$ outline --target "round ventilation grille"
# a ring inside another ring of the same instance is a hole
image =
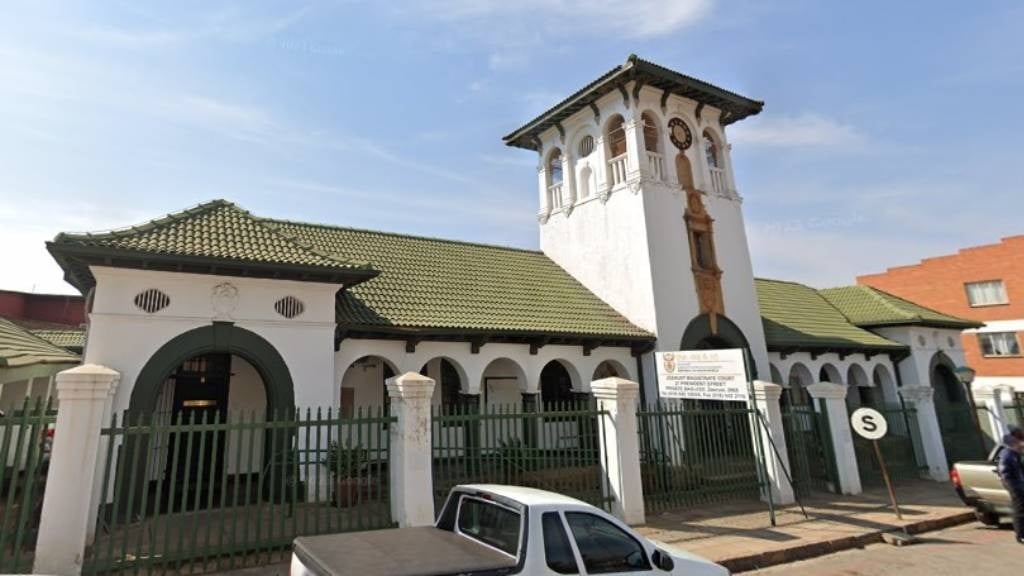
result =
[[[277,312],[284,317],[289,319],[294,318],[303,313],[304,309],[304,304],[298,298],[291,296],[286,296],[275,302],[274,307]]]
[[[581,158],[589,156],[593,151],[595,146],[595,142],[593,136],[587,135],[580,140],[579,145],[578,153]]]
[[[170,302],[169,296],[157,289],[150,288],[138,294],[134,298],[134,303],[136,307],[145,312],[152,314],[168,306]]]

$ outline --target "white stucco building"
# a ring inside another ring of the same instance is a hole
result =
[[[881,293],[855,296],[881,299],[902,310],[892,323],[875,322],[840,296],[789,283],[754,280],[740,196],[734,181],[727,126],[761,111],[763,104],[633,56],[506,137],[506,143],[537,154],[540,252],[280,220],[251,214],[221,199],[126,229],[92,234],[59,234],[48,246],[70,282],[88,296],[89,326],[83,362],[108,366],[121,374],[112,409],[180,417],[184,414],[282,411],[325,406],[347,413],[378,409],[385,403],[384,379],[402,372],[423,372],[439,382],[433,402],[474,406],[562,401],[589,392],[590,381],[613,374],[640,382],[643,402],[656,399],[653,352],[705,348],[744,348],[752,375],[790,388],[785,402],[811,404],[801,389],[823,381],[845,386],[848,406],[900,404],[899,387],[933,387],[936,365],[951,367],[963,362],[956,333],[969,323],[918,308],[908,312]],[[945,455],[931,452],[927,464],[936,478],[944,474]]]

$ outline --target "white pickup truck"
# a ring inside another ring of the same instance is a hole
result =
[[[728,576],[728,570],[697,556],[679,551],[668,552],[638,535],[614,517],[586,503],[558,494],[522,487],[491,485],[463,485],[453,489],[435,525],[430,527],[395,529],[297,538],[294,542],[290,576],[493,576],[519,574],[534,576],[602,574],[716,576]]]

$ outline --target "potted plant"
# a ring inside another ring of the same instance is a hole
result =
[[[334,503],[340,508],[346,508],[355,505],[359,500],[359,492],[361,485],[360,474],[366,473],[365,469],[368,461],[368,451],[360,445],[351,446],[347,443],[342,445],[333,440],[329,447],[328,453],[323,463],[331,473],[334,487]]]

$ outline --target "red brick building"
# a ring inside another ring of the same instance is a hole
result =
[[[865,275],[857,278],[858,283],[876,288],[948,314],[986,323],[982,328],[963,331],[963,344],[966,360],[978,373],[976,384],[1007,384],[1024,392],[1024,357],[1021,353],[1021,334],[1024,330],[1024,234],[1002,239],[999,243],[962,249],[955,254],[925,259],[916,264],[891,268],[884,273]]]

